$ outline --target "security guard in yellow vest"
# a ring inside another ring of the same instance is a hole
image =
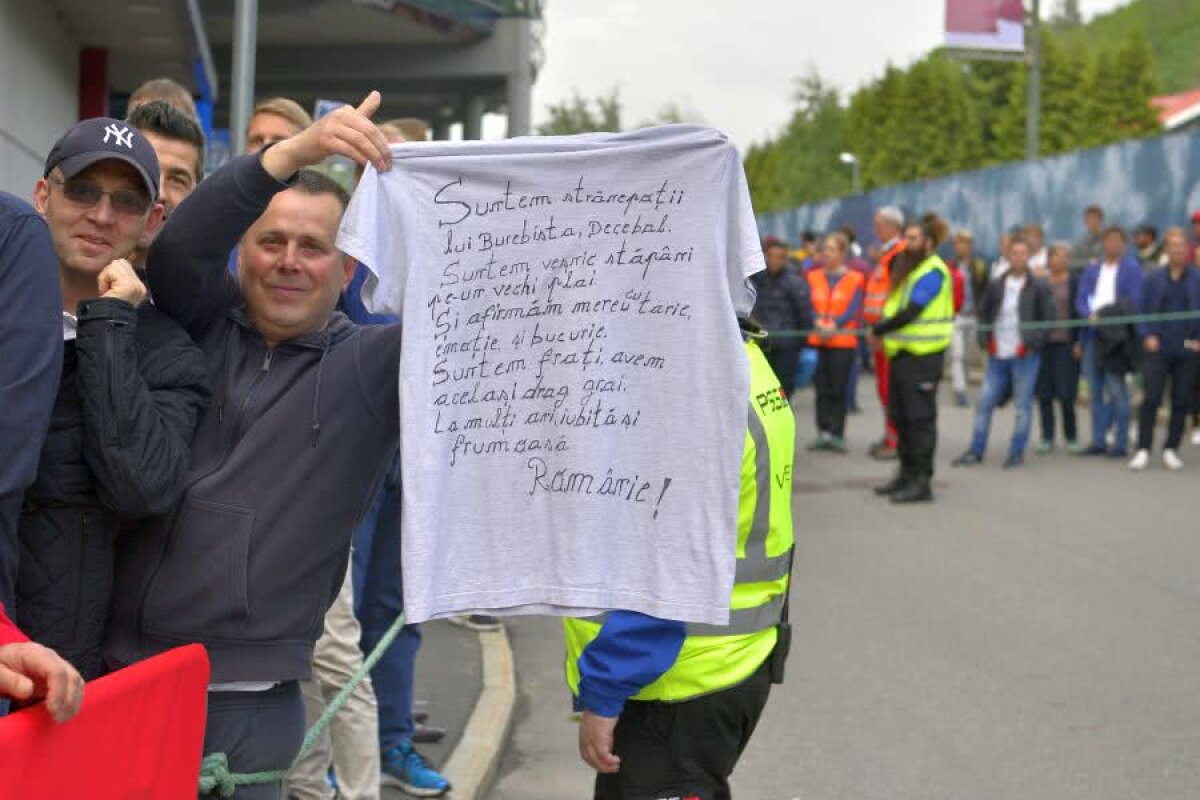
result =
[[[728,780],[760,717],[772,683],[780,683],[790,641],[786,610],[793,549],[791,506],[795,421],[788,399],[755,340],[762,332],[753,322],[742,321],[751,373],[751,392],[743,456],[737,544],[737,565],[729,626],[704,626],[659,619],[629,611],[614,611],[598,618],[565,620],[566,676],[578,710],[583,711],[579,739],[581,757],[598,772],[594,795],[597,800],[654,800],[673,797],[712,800],[730,797]]]
[[[872,328],[873,336],[882,338],[884,349],[891,363],[889,412],[897,428],[899,468],[895,476],[886,484],[875,489],[877,494],[889,496],[894,503],[909,503],[933,500],[931,486],[937,437],[937,391],[943,372],[945,351],[950,345],[953,333],[953,283],[948,269],[935,250],[949,232],[946,223],[935,215],[930,214],[905,229],[906,250],[893,264],[890,291],[884,311],[884,319]]]

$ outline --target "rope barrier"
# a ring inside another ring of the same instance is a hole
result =
[[[1108,316],[1095,319],[1075,319],[1020,322],[1016,328],[1022,330],[1051,330],[1144,324],[1150,322],[1174,322],[1200,319],[1200,310],[1195,311],[1171,312],[1117,316]],[[807,337],[814,334],[867,336],[871,332],[869,328],[847,328],[790,330],[768,331],[768,341],[772,338],[796,338]],[[904,327],[938,324],[973,318],[947,318],[915,320]],[[986,324],[976,323],[972,326],[978,332],[988,332],[1003,327],[998,324]]]
[[[230,772],[227,754],[217,753],[206,755],[201,762],[199,785],[199,795],[214,793],[223,798],[231,797],[238,786],[267,784],[282,781],[287,775],[311,749],[316,741],[327,729],[338,712],[345,704],[354,690],[365,678],[382,657],[405,625],[405,616],[402,612],[359,667],[326,708],[321,716],[306,734],[299,751],[291,766],[287,769],[246,773]]]

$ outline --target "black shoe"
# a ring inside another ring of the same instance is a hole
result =
[[[1098,445],[1091,445],[1078,454],[1082,456],[1100,456],[1104,455],[1108,452],[1105,447]]]
[[[1019,455],[1010,455],[1005,461],[1003,465],[1004,470],[1022,467],[1024,463],[1023,456]]]
[[[430,744],[439,742],[446,736],[446,730],[443,728],[421,724],[416,724],[411,740],[416,743],[421,743]]]
[[[973,466],[982,463],[983,459],[981,455],[972,451],[968,450],[952,461],[952,466],[957,467]]]
[[[873,492],[879,496],[887,496],[895,493],[901,490],[907,485],[908,481],[903,475],[898,474],[886,483],[875,487]]]
[[[429,714],[427,711],[417,710],[412,715],[414,723],[419,725],[427,722],[429,718]]]
[[[933,496],[929,480],[914,480],[898,491],[892,494],[890,498],[891,502],[897,504],[905,504],[923,502],[929,502],[933,500]]]

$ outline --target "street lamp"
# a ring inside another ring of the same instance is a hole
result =
[[[839,157],[840,162],[851,166],[852,170],[852,192],[856,195],[861,193],[861,187],[860,164],[858,157],[853,153],[849,152],[842,152]]]

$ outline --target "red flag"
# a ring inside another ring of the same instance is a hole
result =
[[[55,724],[42,706],[36,706],[0,719],[0,796],[12,798],[114,800],[195,800],[203,745],[209,665],[206,653],[201,645],[191,645],[170,651],[87,684],[81,713],[63,725]]]

